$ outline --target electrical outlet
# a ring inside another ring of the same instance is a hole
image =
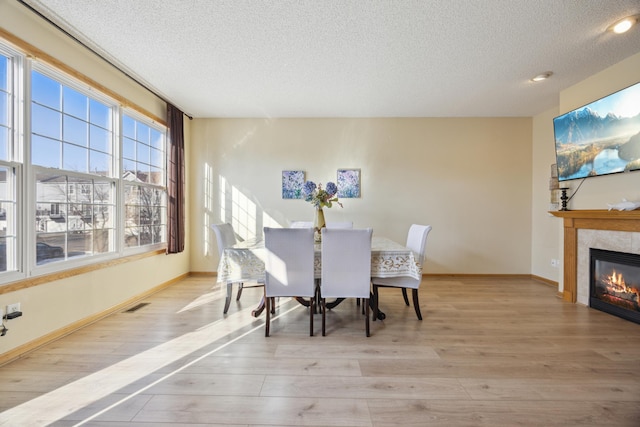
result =
[[[19,303],[13,303],[15,304],[11,304],[7,305],[7,315],[16,312],[20,312],[21,310],[21,304]]]

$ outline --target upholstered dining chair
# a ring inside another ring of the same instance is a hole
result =
[[[313,228],[313,222],[311,221],[292,221],[289,228]]]
[[[327,222],[326,225],[327,228],[353,228],[353,222]],[[292,221],[289,228],[313,228],[313,222],[309,221]]]
[[[310,336],[313,336],[313,307],[316,287],[314,277],[314,231],[310,228],[276,228],[264,227],[264,233],[266,254],[265,255],[265,282],[264,293],[266,308],[265,336],[269,337],[271,316],[274,306],[275,297],[306,297],[310,299],[309,312],[309,318]]]
[[[378,292],[378,287],[392,287],[401,288],[405,304],[409,307],[409,301],[407,295],[407,289],[412,289],[412,298],[416,314],[419,320],[422,320],[419,302],[418,291],[421,283],[421,279],[415,279],[404,275],[403,277],[383,278],[372,277],[373,291],[375,304],[374,315],[374,322],[377,317],[379,297]],[[427,237],[432,228],[430,225],[424,225],[412,224],[408,232],[406,246],[414,252],[415,260],[422,267],[424,263],[426,250]]]
[[[353,227],[353,222],[327,222],[326,224],[326,228],[339,229],[352,229]]]
[[[211,226],[216,236],[219,255],[221,258],[225,249],[234,245],[239,241],[231,224],[227,223],[222,223],[220,224],[212,224]],[[223,313],[226,314],[229,308],[232,296],[232,283],[227,283],[227,293]],[[240,300],[242,293],[242,291],[245,286],[244,282],[237,282],[238,288],[236,301]],[[248,287],[255,287],[262,286],[262,284],[256,284]]]
[[[322,230],[321,267],[321,281],[320,292],[322,300],[322,335],[326,336],[326,298],[347,298],[351,297],[364,300],[365,312],[365,336],[370,337],[369,310],[369,302],[371,287],[371,251],[372,229],[338,229],[326,228]]]

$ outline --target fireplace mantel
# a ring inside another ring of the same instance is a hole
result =
[[[577,269],[578,229],[589,229],[634,232],[640,232],[640,210],[628,211],[586,210],[570,210],[568,211],[552,211],[551,214],[557,217],[563,218],[564,226],[564,255],[563,296],[563,300],[575,303],[577,294]]]

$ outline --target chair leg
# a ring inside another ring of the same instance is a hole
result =
[[[239,287],[237,292],[236,301],[239,301],[241,297],[243,289],[243,283],[239,283]]]
[[[326,336],[326,327],[325,329],[326,323],[326,299],[324,298],[322,298],[322,336]]]
[[[233,284],[229,283],[227,285],[227,290],[225,304],[223,311],[223,314],[226,314],[229,308],[232,295],[232,285]]]
[[[322,300],[320,286],[320,282],[318,281],[316,286],[315,297],[316,302],[313,308],[314,310],[314,314],[321,314],[322,312]]]
[[[363,304],[366,306],[365,311],[366,312],[365,319],[365,325],[366,337],[370,337],[370,322],[369,317],[370,313],[369,304],[369,300],[367,299],[363,299]]]
[[[310,315],[310,336],[313,336],[313,325],[314,303],[314,299],[312,296],[310,299],[309,311]]]
[[[378,294],[378,286],[374,284],[373,287],[373,300],[374,305],[373,314],[373,321],[377,321],[379,309],[378,304],[379,299]]]
[[[406,306],[410,306],[407,294],[407,292],[406,288],[402,288],[402,292],[403,296]]]
[[[275,314],[275,297],[271,297],[271,314]]]
[[[271,306],[271,298],[267,297],[265,292],[265,296],[264,298],[266,306],[266,311],[265,332],[265,337],[269,337],[270,331],[270,327],[271,309],[270,304]]]
[[[414,309],[419,320],[422,320],[422,316],[421,314],[418,296],[418,289],[412,289]]]

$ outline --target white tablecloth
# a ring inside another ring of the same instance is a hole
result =
[[[264,241],[244,241],[231,248],[227,248],[221,256],[217,272],[217,282],[222,283],[251,282],[251,281],[264,282],[265,278],[264,256],[265,250]],[[419,280],[422,275],[422,266],[417,263],[414,253],[408,248],[387,238],[373,236],[372,241],[371,277],[391,277],[408,276]],[[321,245],[316,243],[315,248],[314,272],[316,279],[321,277]]]

